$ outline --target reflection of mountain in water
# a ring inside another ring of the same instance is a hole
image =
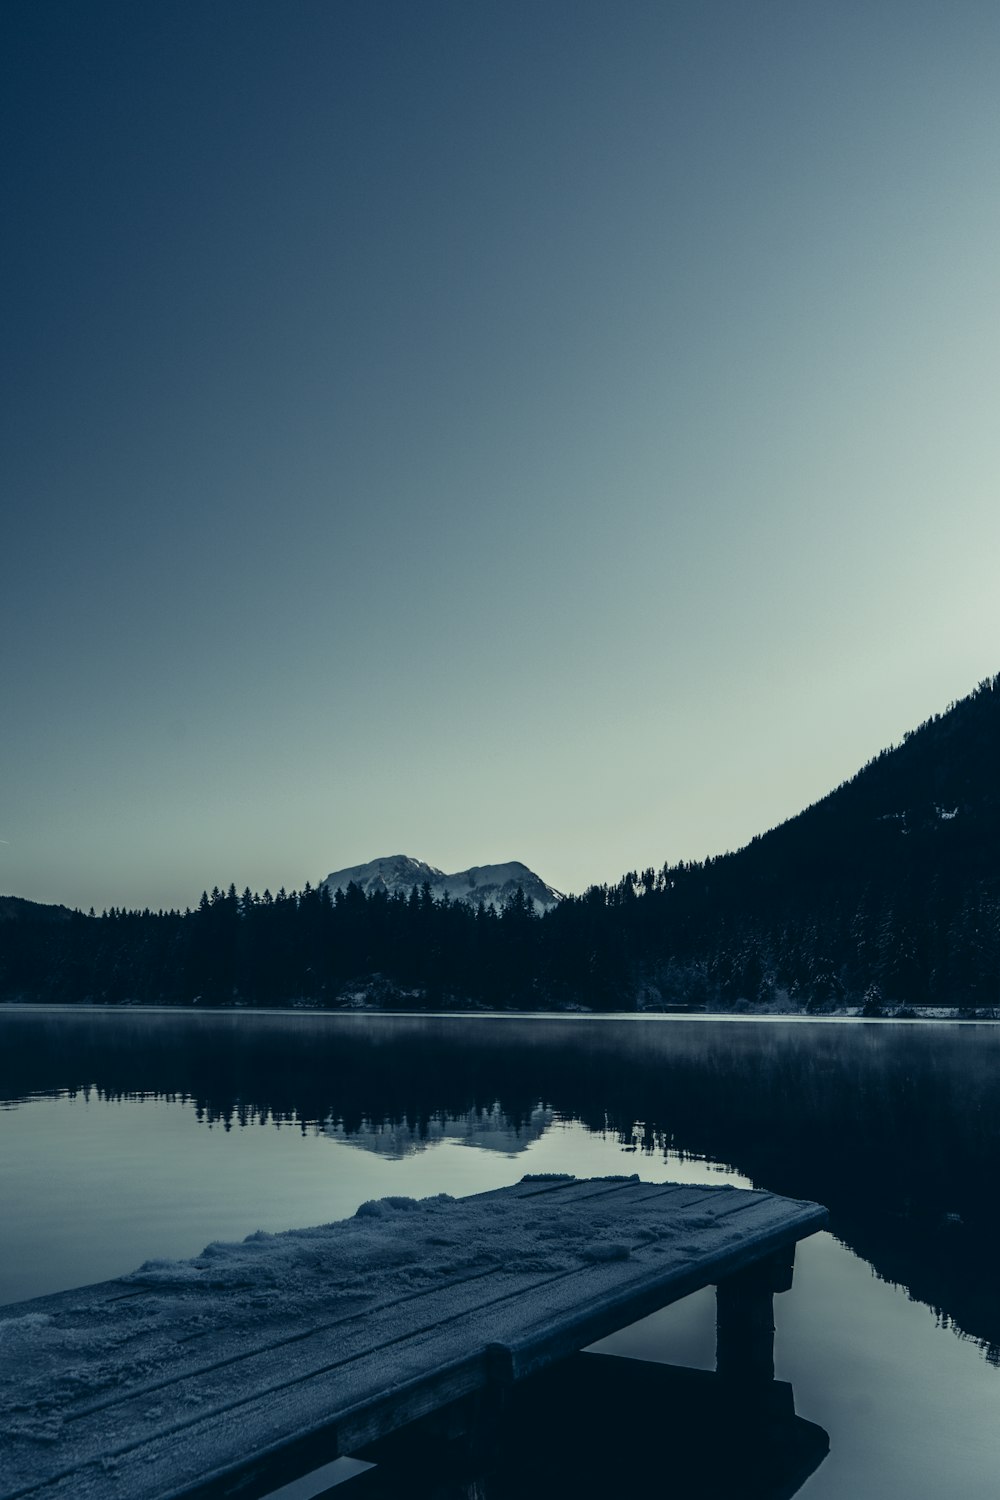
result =
[[[992,1187],[1000,1173],[1000,1027],[909,1026],[483,1019],[82,1013],[34,1015],[3,1016],[5,1046],[0,1051],[0,1101],[91,1088],[110,1098],[145,1095],[193,1101],[205,1122],[233,1125],[266,1118],[322,1128],[333,1120],[342,1140],[430,1141],[439,1122],[492,1117],[520,1143],[550,1109],[649,1154],[674,1150],[736,1167],[763,1189],[824,1202],[832,1211],[834,1232],[884,1276],[987,1345],[992,1358],[1000,1352],[1000,1284],[994,1274],[1000,1210]]]
[[[515,1156],[541,1137],[554,1118],[554,1110],[541,1104],[535,1106],[526,1119],[515,1125],[505,1116],[498,1102],[484,1109],[472,1108],[460,1115],[440,1113],[415,1124],[408,1120],[390,1121],[365,1120],[351,1131],[346,1129],[342,1120],[329,1121],[318,1127],[321,1133],[333,1139],[381,1155],[398,1159],[443,1143],[474,1147]]]

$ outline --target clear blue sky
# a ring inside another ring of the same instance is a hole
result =
[[[401,850],[448,869],[518,857],[563,890],[736,846],[816,799],[889,742],[1000,667],[1000,9],[993,3],[575,0],[284,0],[148,4],[5,0],[0,45],[5,228],[2,240],[0,891],[73,905],[193,905],[205,885],[298,886],[335,868]]]

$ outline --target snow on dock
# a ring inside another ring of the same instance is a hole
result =
[[[632,1178],[527,1177],[515,1186],[464,1198],[389,1198],[363,1204],[353,1218],[321,1227],[210,1245],[191,1261],[154,1261],[118,1280],[0,1309],[0,1500],[178,1500],[197,1496],[256,1495],[316,1465],[352,1452],[463,1397],[526,1375],[705,1285],[720,1284],[719,1372],[769,1374],[770,1293],[789,1285],[793,1244],[826,1224],[825,1208],[760,1192],[648,1183]]]

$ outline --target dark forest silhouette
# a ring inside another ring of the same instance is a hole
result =
[[[1000,677],[995,677],[881,755],[829,796],[733,855],[627,873],[617,884],[594,887],[539,916],[520,890],[502,909],[434,899],[428,886],[406,895],[306,887],[292,894],[214,889],[187,913],[112,909],[98,917],[4,899],[0,925],[0,998],[54,1002],[285,1005],[302,1002],[334,1007],[365,1001],[397,1008],[484,1007],[539,1009],[578,1004],[600,1010],[765,1004],[785,998],[810,1010],[851,1002],[876,1015],[884,1005],[994,1007],[1000,1003]]]

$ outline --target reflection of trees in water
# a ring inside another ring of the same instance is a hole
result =
[[[992,1275],[999,1218],[992,1191],[1000,1161],[1000,1030],[981,1028],[551,1021],[213,1016],[17,1015],[3,1026],[8,1042],[0,1059],[0,1099],[92,1088],[108,1099],[150,1095],[192,1101],[206,1122],[225,1126],[262,1120],[329,1127],[349,1138],[386,1130],[413,1145],[432,1142],[452,1121],[497,1128],[515,1142],[538,1135],[540,1103],[646,1152],[683,1151],[735,1166],[763,1188],[828,1204],[836,1233],[883,1275],[984,1343],[995,1360],[1000,1346],[1000,1297]]]

